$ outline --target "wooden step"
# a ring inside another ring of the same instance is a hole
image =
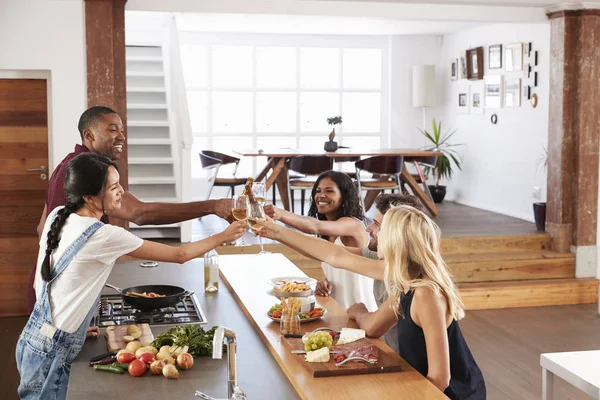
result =
[[[571,253],[559,253],[548,251],[531,252],[497,253],[471,254],[453,254],[443,257],[452,271],[457,282],[513,281],[517,280],[571,278],[575,276],[575,256]]]
[[[530,235],[492,236],[462,237],[442,238],[441,243],[441,251],[443,256],[454,254],[474,254],[489,253],[512,252],[525,252],[546,250],[550,250],[551,244],[551,239],[549,234],[533,234]]]
[[[526,307],[583,304],[594,303],[598,301],[598,280],[594,278],[571,278],[569,279],[554,279],[536,280],[466,283],[459,284],[459,288],[466,310],[492,309]]]

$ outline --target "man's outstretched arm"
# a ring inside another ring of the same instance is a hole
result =
[[[184,203],[146,203],[139,200],[131,193],[126,191],[123,195],[122,200],[122,204],[120,209],[107,212],[108,216],[123,219],[134,223],[138,225],[154,225],[171,224],[205,216],[210,214],[214,214],[231,222],[232,220],[232,204],[231,199],[210,200]]]

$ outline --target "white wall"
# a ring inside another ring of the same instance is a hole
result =
[[[410,36],[398,35],[390,37],[390,105],[389,120],[391,143],[391,148],[406,148],[421,147],[425,144],[418,129],[422,127],[423,109],[412,107],[412,65],[428,64],[435,65],[439,63],[442,46],[442,36]],[[432,115],[432,109],[425,109],[427,116]]]
[[[50,75],[49,96],[49,159],[51,168],[55,167],[80,141],[77,125],[80,114],[85,110],[87,104],[86,93],[84,10],[83,0],[0,0],[0,77],[33,76],[31,70],[41,71],[41,75]]]
[[[449,185],[447,198],[463,204],[533,221],[532,203],[539,200],[533,200],[532,191],[534,186],[541,188],[541,201],[546,200],[546,173],[543,167],[536,168],[547,142],[548,130],[549,63],[550,29],[549,24],[506,24],[477,28],[445,36],[437,71],[437,80],[443,91],[442,97],[444,106],[438,107],[437,113],[446,128],[458,129],[452,143],[464,143],[460,150],[463,156],[462,171],[457,171]],[[484,46],[484,57],[485,75],[499,75],[526,78],[525,72],[510,72],[488,69],[488,45],[513,43],[514,42],[533,42],[533,50],[538,50],[538,87],[533,88],[533,93],[537,93],[539,100],[537,108],[532,108],[529,102],[522,100],[522,107],[494,109],[486,109],[483,115],[457,114],[458,92],[462,86],[473,84],[466,80],[450,81],[450,59],[459,57],[459,52],[479,46]],[[490,116],[495,113],[499,117],[496,125],[491,125]]]

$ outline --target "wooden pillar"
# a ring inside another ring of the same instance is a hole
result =
[[[126,89],[125,33],[125,4],[127,0],[85,0],[86,49],[87,59],[87,89],[88,107],[100,105],[110,107],[119,114],[125,127],[127,126]],[[118,163],[121,184],[127,191],[128,185],[128,149],[126,143]],[[111,223],[122,226],[127,227],[127,222],[111,218]]]
[[[597,250],[596,245],[599,169],[600,105],[600,32],[600,10],[582,9],[558,11],[548,14],[551,25],[549,133],[548,146],[548,185],[547,214],[548,230],[552,236],[554,249],[561,252],[575,251],[577,256],[577,276],[596,276]]]

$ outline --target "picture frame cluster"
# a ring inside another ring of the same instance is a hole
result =
[[[483,114],[484,109],[491,109],[520,107],[524,101],[529,101],[532,97],[534,88],[538,86],[538,51],[534,49],[532,42],[517,42],[505,44],[494,44],[487,46],[487,70],[484,64],[484,47],[480,46],[461,51],[458,57],[450,60],[450,81],[464,81],[458,82],[457,105],[457,112],[461,114]]]

